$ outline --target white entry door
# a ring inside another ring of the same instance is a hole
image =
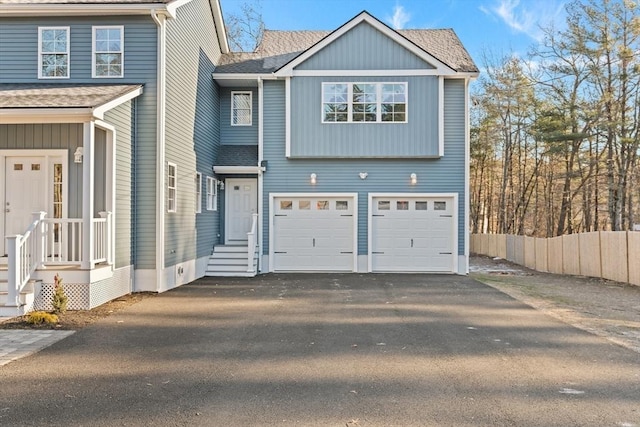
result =
[[[3,207],[4,213],[4,228],[3,247],[6,243],[4,237],[24,233],[32,220],[32,212],[47,211],[46,170],[46,159],[42,157],[5,157],[5,198]]]
[[[241,243],[247,241],[247,234],[250,230],[252,225],[252,215],[257,212],[257,179],[249,179],[231,178],[226,180],[225,187],[225,236],[226,243]]]
[[[409,195],[396,195],[372,198],[370,241],[372,271],[387,272],[454,272],[455,257],[457,256],[455,212],[457,208],[454,197],[417,197]]]

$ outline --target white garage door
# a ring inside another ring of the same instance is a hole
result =
[[[353,196],[343,197],[325,197],[314,195],[309,197],[275,197],[273,205],[273,253],[273,270],[278,271],[354,271],[354,214],[357,208]]]
[[[454,197],[395,197],[372,197],[371,218],[371,271],[434,272],[454,272],[455,245]]]

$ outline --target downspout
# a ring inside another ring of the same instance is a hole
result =
[[[166,90],[166,16],[160,13],[156,10],[151,10],[151,16],[158,27],[157,50],[157,125],[156,136],[157,140],[156,159],[156,255],[155,265],[156,275],[156,292],[164,287],[164,281],[162,274],[164,267],[165,235],[164,231],[165,215],[165,120],[166,102],[165,98]]]
[[[263,101],[264,97],[263,92],[263,81],[261,77],[258,77],[257,81],[258,89],[258,167],[261,169],[258,175],[258,251],[259,255],[258,260],[258,272],[262,272],[263,242],[263,192],[264,178],[263,174],[265,171],[262,164],[263,158],[263,114],[264,110],[263,105]]]

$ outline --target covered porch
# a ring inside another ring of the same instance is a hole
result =
[[[48,309],[55,274],[61,274],[71,309],[87,309],[107,301],[92,295],[101,283],[108,287],[115,276],[116,154],[117,126],[104,117],[106,113],[132,100],[142,93],[141,85],[0,85],[0,175],[4,182],[0,187],[0,238],[0,315],[19,315],[34,309]],[[101,289],[97,293],[115,297],[113,291]]]

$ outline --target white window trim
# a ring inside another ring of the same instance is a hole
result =
[[[215,178],[207,176],[207,181],[207,211],[217,211],[218,207],[218,194],[217,190],[218,182]]]
[[[101,79],[108,78],[124,78],[124,67],[125,63],[124,58],[125,58],[124,47],[124,26],[93,26],[92,29],[92,78],[97,78]],[[96,73],[96,29],[119,29],[121,37],[120,46],[121,48],[119,52],[121,55],[121,74],[118,76],[98,76]]]
[[[171,162],[167,162],[167,212],[173,213],[177,212],[177,179],[178,173],[176,164]],[[173,176],[174,186],[171,186],[170,182],[172,176]],[[172,167],[174,171],[174,175],[170,175]],[[171,195],[173,189],[173,199]],[[171,203],[173,200],[173,204]]]
[[[201,213],[202,211],[202,175],[200,172],[196,172],[195,179],[196,188],[195,199],[195,212],[197,213]]]
[[[252,126],[253,112],[253,91],[231,91],[231,111],[230,122],[231,126]],[[241,95],[241,94],[245,95],[249,94],[249,123],[234,123],[234,95]]]
[[[70,77],[71,60],[70,59],[70,26],[45,26],[43,27],[38,27],[38,79],[69,79]],[[66,52],[63,53],[67,55],[67,76],[44,76],[42,73],[42,58],[44,53],[42,51],[42,34],[43,30],[65,30],[67,35]]]
[[[326,124],[343,124],[347,123],[352,124],[404,124],[408,123],[409,111],[408,86],[408,82],[393,82],[389,81],[379,82],[371,82],[354,81],[350,82],[323,82],[321,89],[321,106],[320,110],[321,116],[321,123]],[[364,84],[376,85],[376,102],[377,106],[376,113],[376,121],[353,121],[353,85],[366,85]],[[405,88],[405,121],[382,121],[382,85],[391,84],[403,85]],[[325,86],[330,85],[348,85],[347,102],[347,121],[338,122],[338,121],[325,121],[324,104],[325,106],[324,98]]]

